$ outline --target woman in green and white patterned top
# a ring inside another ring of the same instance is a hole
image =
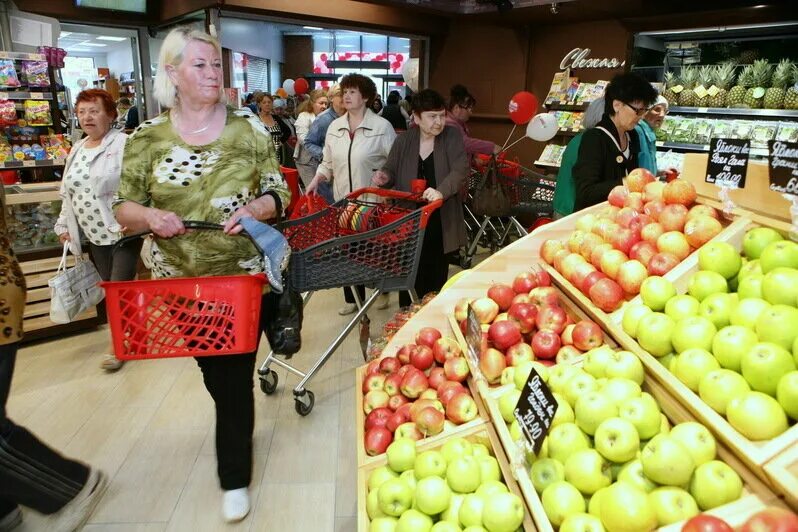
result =
[[[272,140],[259,119],[248,110],[235,110],[221,103],[223,79],[220,42],[207,34],[187,28],[178,28],[171,31],[162,45],[155,85],[155,94],[162,106],[171,109],[154,119],[146,121],[129,137],[124,154],[121,182],[115,207],[117,221],[130,232],[150,231],[156,235],[152,250],[153,274],[157,277],[231,275],[264,271],[263,258],[248,238],[232,236],[242,230],[237,220],[247,216],[264,221],[276,217],[289,202],[290,194],[280,173]],[[254,416],[253,378],[256,353],[241,355],[197,358],[206,387],[216,403],[216,445],[219,477],[223,493],[222,516],[229,522],[242,520],[250,510],[248,491],[252,467]],[[224,231],[185,231],[183,219],[224,224]]]

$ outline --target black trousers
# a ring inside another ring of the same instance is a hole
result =
[[[100,276],[103,281],[126,281],[135,279],[139,256],[143,243],[143,239],[138,239],[122,246],[114,253],[114,245],[101,246],[90,243],[92,260]]]
[[[88,479],[89,469],[85,464],[68,459],[43,443],[26,429],[13,423],[7,416],[6,405],[10,390],[18,344],[0,345],[0,518],[12,511],[20,504],[45,514],[50,514],[59,510],[79,493]]]
[[[344,292],[345,302],[348,303],[355,304],[356,300],[353,292],[351,287],[344,287]],[[364,303],[366,298],[366,291],[364,285],[355,285],[355,289],[356,289],[358,293],[362,303]]]
[[[417,296],[421,298],[430,292],[438,292],[448,280],[449,258],[443,251],[443,242],[442,229],[439,214],[437,210],[429,220],[424,236],[417,275],[414,285]],[[399,307],[409,306],[411,302],[410,294],[406,290],[399,293]]]

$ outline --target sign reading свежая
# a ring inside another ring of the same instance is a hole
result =
[[[560,70],[570,69],[608,68],[612,69],[619,68],[625,65],[625,60],[620,60],[616,58],[600,58],[586,59],[591,52],[591,48],[575,48],[564,56],[560,64]]]

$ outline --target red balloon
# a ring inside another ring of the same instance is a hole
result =
[[[396,54],[395,59],[396,57],[396,61],[402,62],[404,59],[403,55],[401,54]]]
[[[309,85],[306,79],[302,78],[296,78],[294,85],[295,94],[300,95],[304,94],[309,90]]]
[[[522,91],[515,94],[510,101],[508,108],[510,117],[515,124],[520,125],[527,124],[536,113],[539,103],[535,95],[526,91]]]
[[[319,74],[317,73],[321,73],[321,68],[317,67],[316,66],[313,70],[313,72]]]
[[[398,61],[396,61],[391,64],[391,68],[395,70],[401,68],[401,63]]]
[[[329,81],[321,81],[321,84],[322,88],[326,89],[330,87]]]
[[[323,62],[326,62],[328,58],[327,54],[326,53],[322,53],[320,56],[320,60]]]

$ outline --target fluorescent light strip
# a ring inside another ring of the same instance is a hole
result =
[[[99,43],[83,42],[85,43],[81,43],[81,46],[96,47],[105,47],[108,45]]]
[[[110,41],[119,42],[127,40],[128,39],[124,37],[106,36],[99,36],[95,39],[97,40],[104,41]]]
[[[303,26],[303,29],[313,30],[317,30],[321,31],[324,29],[320,27],[308,26]]]

